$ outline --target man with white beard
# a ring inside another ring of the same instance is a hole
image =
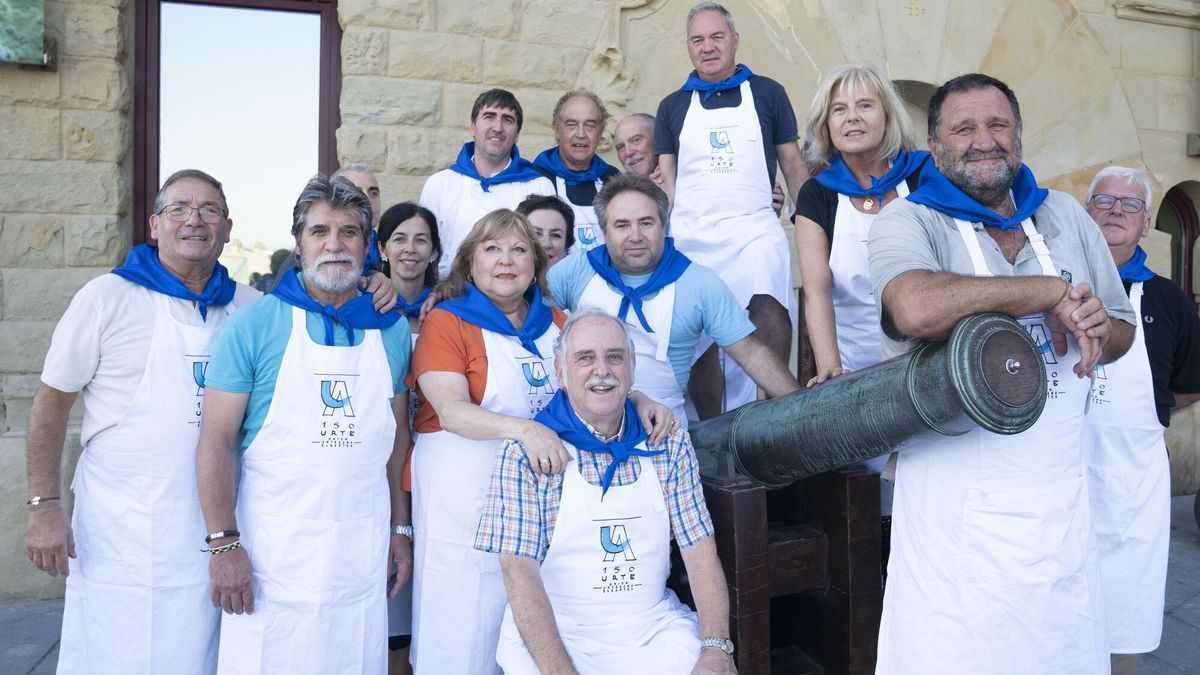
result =
[[[269,295],[245,308],[218,339],[206,377],[207,394],[196,459],[200,498],[209,535],[212,602],[224,609],[217,672],[326,672],[385,673],[387,654],[386,597],[399,591],[411,571],[411,526],[407,496],[398,481],[409,443],[406,375],[411,348],[408,326],[396,312],[379,313],[357,287],[373,212],[366,196],[346,180],[316,177],[308,183],[294,207],[293,228],[300,271],[285,274]],[[241,477],[234,497],[234,451],[241,452]],[[394,563],[399,571],[385,595],[386,571]]]

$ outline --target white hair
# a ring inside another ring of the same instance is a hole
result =
[[[565,352],[567,339],[577,323],[586,318],[595,317],[602,317],[611,321],[619,326],[625,339],[627,349],[632,363],[635,358],[635,349],[632,337],[625,322],[601,309],[593,307],[586,307],[580,309],[569,316],[554,342],[553,348],[556,361],[565,364]]]
[[[1087,191],[1085,204],[1090,203],[1098,184],[1107,178],[1114,177],[1122,179],[1128,185],[1141,188],[1144,197],[1146,214],[1151,211],[1152,184],[1145,170],[1112,165],[1104,168],[1095,175]]]

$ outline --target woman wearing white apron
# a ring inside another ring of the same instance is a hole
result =
[[[247,294],[230,292],[230,304],[197,310],[195,303],[173,297],[138,279],[140,287],[128,292],[148,295],[155,309],[153,336],[148,345],[145,369],[127,409],[116,426],[89,441],[77,465],[72,486],[75,496],[72,526],[77,556],[68,577],[58,669],[59,673],[211,673],[216,665],[219,611],[212,606],[208,587],[208,559],[197,552],[205,529],[196,486],[195,453],[204,393],[204,375],[216,337],[230,312],[248,299]],[[121,276],[132,267],[151,265],[163,271],[156,249],[144,245],[132,251],[124,267],[113,271]]]
[[[1078,346],[1069,335],[1067,353],[1059,356],[1049,345],[1049,330],[1041,314],[1019,319],[1043,349],[1047,378],[1047,401],[1039,421],[1018,436],[1000,436],[979,429],[958,437],[912,441],[898,451],[892,547],[880,634],[877,673],[951,672],[958,673],[1107,673],[1108,665],[1097,559],[1094,553],[1080,435],[1089,381],[1076,377],[1071,368],[1080,358]],[[994,258],[1000,255],[990,236],[957,219],[958,232],[971,258],[976,276],[992,276],[979,239],[987,243]],[[1021,224],[1043,274],[1057,277],[1059,269],[1030,219]],[[931,666],[944,662],[944,671]]]
[[[754,295],[772,296],[789,313],[795,308],[786,235],[772,206],[772,185],[766,163],[760,123],[748,80],[740,85],[741,103],[738,107],[706,109],[701,105],[699,92],[693,92],[679,139],[676,180],[670,230],[680,251],[697,263],[713,269],[731,289],[742,307],[748,307]],[[726,389],[721,408],[728,411],[757,398],[757,385],[731,358],[722,358]],[[701,343],[697,353],[704,353],[712,343]],[[693,376],[693,388],[701,383]]]
[[[877,310],[869,273],[866,244],[869,228],[884,205],[908,194],[929,154],[917,150],[910,120],[895,86],[872,64],[838,66],[825,76],[812,102],[807,123],[806,154],[810,164],[828,167],[804,184],[796,199],[794,240],[802,282],[805,322],[817,371],[807,386],[883,361]],[[881,514],[883,518],[882,565],[886,571],[893,483],[890,473],[881,479]],[[890,454],[866,461],[868,469],[884,474]]]
[[[436,218],[432,212],[411,202],[402,202],[391,207],[381,216],[378,232],[378,249],[385,270],[398,294],[396,310],[406,316],[414,348],[419,333],[421,308],[437,281],[438,263],[442,253]],[[388,600],[389,675],[401,675],[411,672],[409,661],[409,648],[411,640],[412,584],[410,579],[395,597]],[[411,427],[418,404],[417,397],[410,394],[408,422]],[[411,485],[405,482],[402,487],[411,493]]]
[[[1170,528],[1170,476],[1164,430],[1158,419],[1143,329],[1137,331],[1131,348],[1119,361],[1098,367],[1084,428],[1084,437],[1091,505],[1103,580],[1110,652],[1114,654],[1140,654],[1156,650],[1161,638]],[[1130,299],[1140,327],[1142,319],[1142,282],[1134,282],[1130,289]]]

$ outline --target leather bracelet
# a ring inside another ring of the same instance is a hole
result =
[[[26,506],[37,506],[43,503],[51,501],[57,501],[61,500],[61,496],[35,496],[26,501]]]
[[[228,552],[241,547],[241,542],[238,540],[229,544],[219,547],[207,549],[202,549],[202,552],[206,552],[213,556],[223,553]]]
[[[208,544],[215,540],[232,536],[240,536],[240,531],[236,530],[226,530],[209,533],[204,540],[206,544]]]

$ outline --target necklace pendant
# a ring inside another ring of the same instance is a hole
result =
[[[864,199],[863,204],[863,208],[868,211],[873,209],[874,202],[872,197],[869,196]]]

